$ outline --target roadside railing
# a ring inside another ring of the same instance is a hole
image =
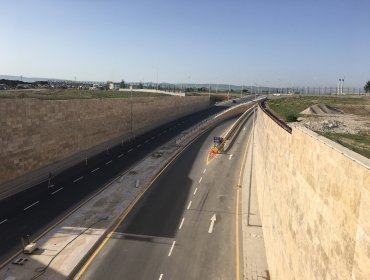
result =
[[[267,107],[265,103],[266,99],[265,99],[260,102],[259,101],[259,106],[264,113],[265,113],[274,121],[281,127],[289,133],[291,134],[293,129],[284,122],[274,115]]]

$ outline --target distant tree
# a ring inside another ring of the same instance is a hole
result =
[[[368,81],[367,82],[364,87],[364,89],[366,93],[370,92],[370,80]]]
[[[124,80],[122,80],[120,84],[120,88],[126,88],[126,85]]]
[[[143,83],[141,81],[138,85],[138,89],[143,89]]]

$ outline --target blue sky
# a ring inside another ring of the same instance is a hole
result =
[[[345,86],[362,87],[370,77],[370,0],[316,0],[304,1],[298,0],[210,1],[202,0],[102,1],[98,0],[54,1],[25,1],[9,0],[1,2],[0,74],[19,75],[30,77],[47,77],[86,80],[97,80],[156,81],[157,73],[159,82],[255,84],[270,86],[335,86],[339,78],[345,78]]]

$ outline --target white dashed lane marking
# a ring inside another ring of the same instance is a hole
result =
[[[111,160],[105,163],[105,165],[107,165],[111,163],[113,161]]]
[[[30,208],[39,203],[41,201],[38,201],[34,202],[34,203],[30,205],[25,208],[24,207],[24,211],[25,211]]]
[[[171,256],[172,252],[174,248],[174,246],[176,242],[177,241],[173,241],[172,245],[169,252],[168,256]]]
[[[232,153],[229,157],[229,159],[230,161],[233,155]]]
[[[157,280],[162,280],[163,274],[160,274],[159,279]]]
[[[192,203],[192,201],[190,201],[187,207],[187,209],[190,209],[190,207]]]
[[[128,149],[128,153],[134,150],[133,148],[129,150]]]
[[[64,187],[62,187],[57,190],[51,193],[53,195],[62,190]]]
[[[181,229],[183,225],[184,221],[185,218],[182,218],[182,220],[180,224],[179,229]]]
[[[206,170],[207,169],[204,169],[203,174],[205,174]]]
[[[202,180],[202,176],[199,180],[199,182],[200,184]]]
[[[101,168],[97,167],[99,168],[96,168],[89,173],[93,173],[99,170]]]
[[[85,177],[82,176],[78,178],[73,181],[73,183],[75,183],[83,179]]]
[[[123,155],[124,154],[120,154],[117,158],[121,158]]]
[[[4,220],[0,222],[0,225],[6,222],[7,222],[8,219],[4,219]]]
[[[197,191],[197,187],[194,192],[194,196],[195,195]]]

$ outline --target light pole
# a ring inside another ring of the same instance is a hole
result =
[[[230,84],[229,84],[228,97],[228,102],[230,98],[229,99],[230,95]]]
[[[243,86],[243,84],[241,90],[240,98],[242,98]]]
[[[340,93],[341,83],[341,79],[339,79],[337,90],[337,94],[339,95]]]
[[[132,92],[132,86],[130,86],[130,111],[131,119],[130,117],[131,125],[130,123],[131,131],[131,137],[133,137],[133,101],[132,97],[133,99]]]

